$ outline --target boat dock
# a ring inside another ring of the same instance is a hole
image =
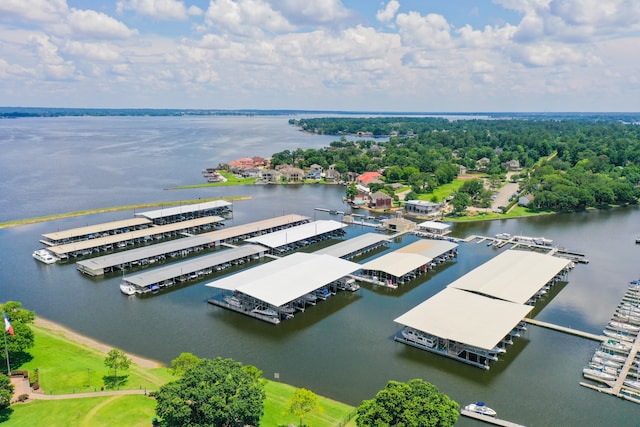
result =
[[[530,324],[545,328],[554,330],[588,339],[601,342],[607,340],[606,336],[594,334],[587,332],[582,331],[571,328],[553,324],[545,322],[530,318],[525,318],[524,321]]]
[[[565,248],[551,246],[551,241],[543,238],[533,238],[525,236],[501,236],[491,237],[479,235],[470,235],[457,241],[469,243],[474,241],[478,244],[487,242],[487,246],[492,246],[496,248],[502,248],[508,245],[512,245],[512,249],[522,247],[522,248],[545,251],[550,255],[567,259],[577,263],[588,263],[589,261],[584,253],[578,251]]]
[[[485,415],[479,414],[475,412],[464,409],[460,410],[461,415],[491,424],[499,426],[510,427],[524,427],[523,425],[504,420],[498,418]]]

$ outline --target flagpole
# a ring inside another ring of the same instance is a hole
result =
[[[5,347],[6,360],[7,364],[7,368],[8,376],[11,377],[10,363],[9,360],[8,349],[6,335],[6,329],[3,324],[3,332]]]

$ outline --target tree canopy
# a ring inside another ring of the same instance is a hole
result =
[[[459,404],[441,392],[433,385],[420,379],[413,379],[406,383],[394,381],[389,381],[384,389],[378,392],[374,399],[364,401],[357,409],[358,416],[356,422],[359,427],[379,427],[386,426],[409,427],[449,427],[455,424],[459,415]]]
[[[300,424],[301,426],[304,418],[309,415],[320,410],[318,403],[318,396],[311,391],[303,388],[300,388],[295,390],[294,394],[289,401],[287,411],[300,419]]]
[[[13,395],[14,389],[13,385],[12,385],[9,377],[5,375],[0,375],[0,410],[6,408],[10,405],[11,399]]]
[[[131,363],[131,361],[123,351],[118,349],[111,349],[105,358],[104,365],[113,371],[113,376],[107,379],[106,383],[108,387],[113,388],[120,385],[120,379],[118,376],[118,371],[124,371],[128,369]]]
[[[189,369],[197,365],[201,360],[201,359],[189,352],[183,352],[175,359],[171,361],[171,367],[173,375],[181,375]]]
[[[204,359],[186,370],[181,378],[162,386],[156,394],[157,405],[156,413],[162,420],[164,425],[189,427],[206,426],[222,427],[251,425],[258,426],[263,412],[263,404],[266,396],[261,379],[261,372],[251,365],[245,366],[231,359],[215,358],[217,359]]]
[[[29,325],[35,321],[35,312],[22,308],[21,302],[9,301],[0,305],[0,310],[4,312],[10,322],[15,335],[6,335],[9,358],[11,363],[24,357],[25,353],[34,346],[35,341],[34,334]]]

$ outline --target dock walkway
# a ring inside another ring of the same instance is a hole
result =
[[[571,328],[553,324],[529,318],[525,318],[524,321],[530,324],[545,328],[554,330],[577,336],[585,338],[596,341],[606,341],[608,338],[604,336],[578,330]]]
[[[485,422],[490,424],[507,427],[525,427],[519,424],[497,418],[485,415],[479,414],[475,412],[464,409],[461,409],[460,413],[464,416]]]

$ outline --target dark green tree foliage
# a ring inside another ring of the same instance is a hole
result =
[[[4,312],[12,325],[14,332],[13,336],[7,334],[7,347],[10,361],[24,353],[34,346],[35,339],[33,332],[29,326],[35,319],[35,312],[24,309],[21,302],[9,301],[4,304],[0,305],[0,310]]]
[[[14,389],[13,385],[11,383],[10,379],[7,375],[0,374],[0,410],[6,408],[10,405],[11,399],[13,395]]]
[[[197,365],[201,360],[201,359],[189,352],[183,352],[175,359],[171,361],[171,367],[173,375],[181,375],[189,369]]]
[[[381,427],[385,426],[408,427],[446,427],[453,426],[458,419],[459,411],[459,405],[440,391],[433,385],[420,379],[415,379],[405,383],[393,381],[388,382],[385,388],[377,393],[374,399],[364,401],[357,409],[358,416],[356,422],[359,427]]]
[[[254,367],[245,366],[231,359],[217,358],[213,360],[203,359],[195,366],[187,370],[180,379],[162,386],[156,394],[157,405],[156,414],[163,420],[163,425],[187,427],[206,426],[222,427],[251,425],[258,426],[263,412],[263,405],[265,394],[262,381],[257,375],[258,370]]]

